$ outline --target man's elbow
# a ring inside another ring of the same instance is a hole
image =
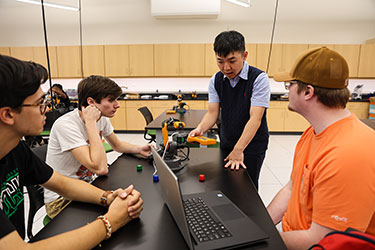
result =
[[[99,175],[99,176],[108,174],[109,171],[107,165],[105,165],[101,167],[92,167],[91,169],[95,174]]]

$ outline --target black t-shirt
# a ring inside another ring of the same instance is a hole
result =
[[[40,160],[37,156],[35,156],[25,142],[20,142],[16,147],[0,160],[0,188],[1,192],[0,199],[0,239],[15,230],[17,230],[21,238],[24,238],[25,234],[24,201],[23,186],[26,186],[45,183],[52,177],[53,169]]]

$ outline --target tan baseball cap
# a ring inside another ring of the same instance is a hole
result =
[[[300,55],[290,72],[284,72],[278,73],[274,76],[274,80],[280,82],[286,82],[294,80],[298,80],[315,86],[326,88],[346,88],[348,84],[348,77],[349,71],[347,62],[341,55],[336,52],[325,47],[316,48],[305,51]]]

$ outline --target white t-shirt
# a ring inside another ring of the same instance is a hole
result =
[[[88,136],[85,125],[79,115],[78,109],[76,109],[58,118],[53,125],[51,131],[47,150],[46,163],[59,173],[66,176],[91,182],[94,180],[94,175],[90,170],[83,166],[76,160],[71,151],[72,149],[83,146],[89,146]],[[101,117],[97,123],[97,127],[100,137],[107,137],[113,133],[113,128],[108,117]],[[45,203],[56,200],[59,196],[58,194],[47,189],[45,189],[44,198],[45,196]]]

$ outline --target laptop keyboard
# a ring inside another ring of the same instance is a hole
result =
[[[195,235],[199,242],[203,242],[213,240],[224,238],[233,236],[231,234],[225,227],[212,213],[208,207],[205,203],[201,197],[184,200],[184,206],[187,220],[191,230],[194,235]]]

